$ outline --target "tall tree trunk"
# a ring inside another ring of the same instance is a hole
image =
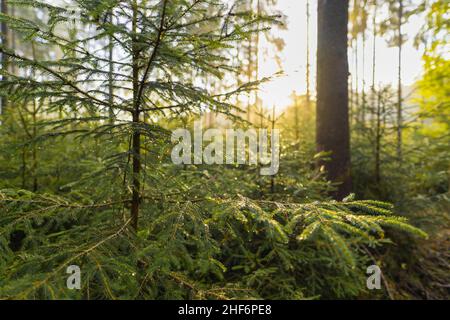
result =
[[[376,43],[377,39],[377,33],[378,31],[376,22],[378,9],[377,5],[376,0],[373,3],[373,7],[372,28],[373,26],[372,35],[373,39],[372,48],[372,59],[371,90],[370,88],[371,94],[370,104],[371,106],[370,110],[372,115],[371,117],[372,129],[373,127],[377,128],[378,125],[377,120],[379,110],[377,109],[380,107],[378,101],[378,96],[376,90],[376,60],[377,56],[376,53],[377,47]],[[378,124],[381,125],[381,122]]]
[[[399,0],[398,19],[398,42],[399,40],[398,47],[398,92],[397,115],[397,157],[400,164],[402,161],[402,128],[403,124],[402,103],[402,55],[403,37],[402,33],[403,15],[403,0]]]
[[[307,0],[306,9],[307,25],[306,30],[307,34],[306,41],[307,50],[306,54],[307,58],[306,67],[306,97],[307,109],[310,105],[311,98],[310,83],[310,75],[311,71],[310,56],[310,2],[311,1]]]
[[[259,59],[260,39],[260,33],[258,32],[256,33],[255,54],[255,72],[254,79],[257,80],[259,79],[259,67],[260,69],[259,63]],[[255,89],[255,110],[258,110],[260,102],[259,99],[259,91]],[[262,0],[257,0],[257,15],[260,16],[262,12],[261,1]],[[258,29],[260,28],[260,24],[258,21]]]
[[[354,81],[355,83],[354,76],[354,69],[350,74],[348,87],[349,85],[349,117],[350,127],[354,126],[353,125],[354,109],[354,104],[355,96],[354,91],[355,93],[354,86]],[[353,58],[354,54],[354,43],[353,39],[350,43],[350,48],[352,55],[351,55]]]
[[[353,49],[354,59],[354,73],[355,91],[353,96],[353,100],[352,105],[353,103],[352,117],[351,122],[353,119],[357,125],[360,115],[360,108],[359,85],[359,30],[352,31],[352,42],[354,41]],[[354,11],[359,12],[360,4],[358,3],[362,0],[354,0],[352,6]],[[353,23],[357,24],[357,21],[353,21]]]
[[[16,35],[14,31],[8,30],[9,36],[10,46],[14,53],[16,50]],[[13,5],[8,5],[8,9],[9,13],[10,16],[15,17],[16,15],[15,6]],[[16,68],[15,64],[11,64],[9,67],[12,74],[16,74]]]
[[[318,151],[331,151],[331,161],[323,163],[327,171],[328,179],[339,184],[338,189],[333,195],[335,199],[341,199],[350,193],[351,189],[350,158],[350,141],[348,103],[348,80],[349,72],[347,48],[348,34],[348,20],[349,0],[318,0],[318,30],[317,75],[317,132],[316,139]]]
[[[32,148],[32,166],[31,170],[33,178],[33,185],[32,189],[34,193],[38,191],[38,176],[37,178],[38,161],[37,145],[34,141]],[[41,98],[40,105],[41,106],[37,107],[36,98],[33,98],[32,105],[32,138],[33,140],[37,138],[37,130],[38,126],[37,119],[37,115],[41,107],[44,102],[44,98]],[[37,61],[36,51],[34,42],[31,43],[32,48],[32,52],[33,60]],[[35,76],[33,70],[33,79]]]
[[[362,37],[362,91],[361,112],[361,125],[363,129],[365,127],[366,113],[366,94],[365,90],[366,84],[365,78],[366,62],[366,56],[365,58],[366,52],[366,34],[365,30],[363,30]]]
[[[360,107],[359,86],[359,35],[357,35],[355,39],[355,48],[354,46],[355,54],[355,84],[355,95],[354,108],[355,122],[357,122],[359,115],[360,111]]]
[[[110,35],[108,41],[109,41],[108,46],[109,71],[108,80],[108,87],[109,91],[108,95],[109,101],[109,121],[112,125],[114,122],[115,115],[113,110],[114,96],[114,46],[113,37],[114,36]],[[111,8],[110,13],[109,21],[111,25],[113,22],[113,11]]]
[[[22,147],[21,160],[21,182],[22,180],[21,185],[22,189],[26,189],[26,172],[27,160],[26,155],[27,151],[25,146]],[[25,145],[25,140],[24,143]]]
[[[132,142],[132,191],[131,214],[131,225],[137,232],[138,226],[139,209],[141,200],[140,193],[140,177],[141,161],[140,157],[141,145],[141,136],[139,128],[140,111],[139,104],[139,67],[138,63],[139,57],[139,51],[138,40],[136,36],[138,19],[138,6],[136,0],[133,3],[133,13],[132,30],[134,35],[133,38],[133,68],[132,73],[134,110],[132,116],[133,127]]]
[[[7,47],[8,43],[8,29],[7,24],[4,20],[0,25],[1,31],[1,42],[4,47]],[[3,95],[1,96],[0,97],[0,114],[4,114],[6,112],[7,106],[7,99],[8,98]],[[0,58],[1,68],[5,71],[8,67],[8,60],[6,55],[2,53]],[[0,9],[2,14],[7,15],[8,13],[8,9],[7,0],[1,0],[1,7]],[[2,76],[2,80],[7,80],[6,76]]]
[[[143,72],[141,81],[139,78],[140,70],[139,61],[142,50],[140,44],[140,40],[137,34],[138,28],[138,18],[139,8],[136,0],[134,0],[132,8],[133,13],[132,22],[132,30],[133,34],[132,41],[132,74],[133,96],[133,104],[132,119],[133,125],[132,144],[131,148],[132,154],[132,170],[133,174],[132,181],[131,224],[135,231],[137,231],[141,198],[141,183],[140,179],[141,169],[141,130],[140,126],[143,122],[140,120],[141,106],[144,94],[144,89],[147,78],[151,73],[153,65],[158,53],[159,46],[161,45],[162,37],[165,21],[166,11],[169,0],[164,0],[160,3],[162,5],[160,22],[157,37],[154,44],[153,50],[147,62]]]
[[[372,66],[372,81],[371,88],[373,93],[375,93],[376,79],[376,53],[377,45],[376,47],[377,35],[377,26],[376,22],[378,10],[377,4],[375,3],[374,2],[373,21],[372,19],[373,31],[373,37]],[[375,101],[375,96],[374,99]]]
[[[300,147],[300,125],[299,120],[300,122],[299,109],[300,105],[299,104],[298,97],[296,91],[293,91],[292,95],[294,102],[294,117],[295,125],[294,123],[295,135],[295,140],[298,146],[299,149]]]
[[[275,115],[276,117],[275,110],[275,103],[272,108],[272,115],[271,126],[271,130],[272,136],[275,129],[276,120]],[[274,194],[275,192],[275,175],[272,175],[271,178],[271,183],[270,190],[271,194]],[[273,144],[273,141],[272,142]]]
[[[375,157],[375,179],[377,184],[379,184],[381,180],[381,172],[380,168],[381,162],[381,140],[382,136],[381,131],[381,121],[382,123],[381,114],[381,102],[382,104],[381,90],[378,94],[376,110],[376,130]]]
[[[37,148],[36,143],[33,143],[32,156],[32,166],[31,170],[33,178],[33,182],[32,191],[37,193],[38,189],[38,180],[37,173],[38,165],[37,152]],[[37,136],[37,116],[38,110],[35,99],[33,99],[33,103],[32,116],[33,125],[32,132],[33,138],[34,140]]]
[[[254,53],[253,46],[254,36],[250,35],[248,42],[247,55],[248,64],[247,65],[247,81],[252,83],[253,79],[253,69],[254,63],[253,65]],[[248,123],[251,119],[251,93],[248,94],[248,95],[246,115]],[[248,4],[250,12],[251,11],[253,11],[253,0],[250,0]]]

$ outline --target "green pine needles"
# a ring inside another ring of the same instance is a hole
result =
[[[365,267],[374,263],[364,250],[386,244],[385,233],[394,228],[417,236],[426,237],[424,233],[408,224],[406,219],[394,216],[390,204],[374,201],[308,201],[293,195],[300,203],[250,192],[240,196],[237,187],[252,189],[256,183],[236,179],[249,173],[229,166],[221,170],[223,180],[199,166],[178,167],[170,163],[170,129],[187,125],[190,120],[208,110],[235,118],[239,111],[232,101],[233,96],[255,89],[260,82],[245,83],[233,88],[230,80],[240,67],[232,60],[241,42],[277,23],[276,16],[257,14],[220,0],[73,0],[66,3],[29,0],[12,0],[7,2],[16,8],[17,15],[0,17],[26,46],[0,46],[9,66],[1,70],[0,95],[9,97],[2,121],[2,180],[0,194],[0,298],[43,299],[83,298],[88,299],[218,299],[251,298],[285,299],[355,297],[365,291]],[[66,269],[70,264],[81,267],[81,290],[68,290]],[[222,88],[214,91],[210,81],[221,81]]]
[[[343,203],[331,202],[304,204],[286,204],[269,201],[254,201],[239,195],[233,199],[206,198],[193,200],[189,193],[156,198],[144,203],[140,229],[136,235],[129,227],[131,220],[124,212],[122,202],[89,202],[48,195],[39,195],[24,191],[3,190],[1,196],[2,216],[0,222],[2,226],[1,233],[2,272],[1,293],[4,298],[129,298],[147,298],[151,299],[172,298],[272,298],[347,297],[364,291],[364,266],[372,264],[363,253],[364,246],[375,247],[383,243],[385,226],[426,237],[423,232],[407,224],[405,219],[393,216],[385,203],[360,201]],[[66,267],[73,264],[79,265],[83,271],[82,290],[76,293],[66,289]],[[28,235],[14,253],[10,247],[10,238],[18,229]]]

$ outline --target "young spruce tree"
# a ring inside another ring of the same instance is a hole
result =
[[[227,92],[211,92],[204,77],[224,79],[234,71],[230,54],[232,48],[272,22],[272,18],[238,10],[229,1],[209,0],[80,0],[64,1],[10,0],[10,5],[38,10],[44,23],[37,23],[27,17],[0,15],[0,21],[40,51],[52,48],[48,59],[27,54],[21,50],[2,45],[1,50],[16,72],[3,69],[0,93],[16,104],[33,100],[39,107],[39,133],[28,142],[33,145],[46,143],[40,153],[52,154],[52,162],[71,162],[65,175],[71,177],[70,183],[62,178],[45,190],[26,190],[19,187],[0,190],[0,298],[168,299],[189,298],[263,298],[342,297],[355,296],[365,289],[364,273],[367,260],[361,249],[366,245],[376,246],[384,236],[382,226],[395,227],[419,235],[424,234],[392,214],[390,205],[372,201],[319,202],[302,204],[250,199],[241,195],[214,191],[214,181],[204,171],[174,166],[168,158],[171,147],[169,129],[181,124],[179,120],[209,110],[232,115],[231,95],[254,89],[258,82],[248,83]],[[81,290],[68,290],[66,268],[74,264],[81,268]],[[12,237],[20,230],[24,236],[20,241]],[[8,105],[8,117],[13,117],[14,107]]]

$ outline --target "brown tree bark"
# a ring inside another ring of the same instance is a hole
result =
[[[361,125],[363,129],[365,127],[367,102],[366,99],[366,91],[365,93],[366,87],[365,73],[366,67],[366,30],[363,30],[362,35],[362,88],[361,109]]]
[[[7,47],[8,43],[8,29],[7,24],[4,20],[0,25],[0,30],[2,47],[3,46]],[[6,110],[7,106],[7,98],[4,96],[0,96],[0,114],[4,114]],[[1,52],[0,59],[1,69],[8,69],[7,56],[2,53]],[[8,5],[6,0],[1,0],[1,5],[0,10],[2,14],[7,15],[8,15]],[[2,76],[2,80],[6,80],[6,76]]]
[[[139,92],[139,69],[138,62],[139,56],[138,41],[136,37],[138,16],[138,8],[137,1],[133,1],[133,18],[132,29],[134,34],[133,43],[133,77],[132,75],[133,83],[133,93],[134,109],[132,115],[133,128],[132,141],[132,145],[131,149],[132,153],[132,190],[131,213],[131,225],[136,232],[138,228],[138,221],[141,198],[140,191],[141,187],[140,182],[141,160],[140,158],[141,154],[141,134],[139,129],[140,119]]]
[[[402,142],[403,117],[402,94],[402,60],[403,38],[402,30],[403,20],[403,11],[404,9],[403,4],[403,0],[399,0],[398,17],[398,92],[397,115],[397,157],[400,164],[401,164],[403,156],[402,147],[403,149]]]
[[[133,171],[132,184],[131,215],[131,225],[136,232],[138,229],[138,224],[141,199],[141,182],[140,177],[142,169],[141,156],[141,127],[142,122],[140,118],[142,112],[141,108],[144,91],[145,83],[152,70],[154,62],[157,56],[159,48],[161,44],[166,15],[166,11],[169,0],[162,0],[161,16],[156,40],[152,51],[145,66],[141,79],[139,79],[140,71],[139,61],[142,51],[139,47],[139,40],[137,35],[138,27],[138,14],[139,8],[136,0],[133,3],[133,19],[132,23],[133,37],[133,68],[132,72],[133,92],[133,109],[132,116],[133,128],[131,152],[132,152],[132,173]]]
[[[306,43],[307,48],[306,57],[307,55],[306,70],[306,100],[307,106],[309,109],[311,99],[310,82],[311,77],[310,76],[311,71],[310,56],[310,2],[311,1],[307,0],[306,9],[306,16],[307,24],[306,31],[307,35],[306,39],[307,45]]]
[[[108,49],[109,63],[109,71],[108,80],[109,94],[108,98],[110,106],[109,107],[109,120],[110,124],[114,124],[115,118],[114,120],[115,116],[113,109],[114,99],[114,46],[113,37],[111,34],[109,37]],[[109,15],[110,15],[109,19],[109,23],[113,25],[113,9],[111,9]]]
[[[381,181],[381,145],[382,133],[381,129],[382,119],[382,110],[381,106],[382,102],[382,96],[381,89],[380,87],[380,91],[378,94],[376,110],[376,128],[375,151],[375,180],[378,185]]]
[[[372,92],[375,95],[376,79],[376,62],[377,58],[376,54],[377,50],[377,33],[378,31],[376,22],[378,13],[378,8],[376,2],[374,2],[373,7],[374,5],[373,17],[372,21],[373,29],[373,35],[372,33],[373,38],[372,57],[372,82],[371,86]]]
[[[253,70],[254,66],[253,59],[257,59],[257,56],[254,55],[254,50],[253,45],[254,39],[253,35],[251,35],[248,42],[247,53],[247,58],[248,62],[247,67],[247,82],[250,82],[249,83],[253,81]],[[249,123],[251,120],[251,95],[249,94],[247,98],[247,103],[246,118]],[[248,4],[249,10],[253,11],[253,0],[250,0]]]
[[[292,96],[294,101],[294,107],[295,127],[295,140],[298,145],[298,148],[300,148],[300,125],[299,120],[300,122],[299,110],[300,106],[299,104],[299,100],[296,92],[294,91]]]
[[[320,164],[326,167],[328,179],[339,184],[337,190],[333,194],[334,198],[340,200],[351,192],[350,153],[349,112],[348,83],[349,70],[347,49],[348,35],[348,20],[349,0],[318,0],[318,41],[317,64],[317,117],[316,140],[318,152],[323,151],[331,152],[331,160]]]

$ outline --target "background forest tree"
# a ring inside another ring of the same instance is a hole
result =
[[[281,54],[286,44],[279,31],[290,27],[277,1],[261,0],[97,0],[2,0],[1,26],[0,225],[0,297],[7,299],[220,299],[253,298],[274,299],[335,298],[448,299],[449,188],[449,2],[444,0],[356,1],[304,1],[306,38],[305,93],[292,92],[292,105],[281,111],[266,102],[258,88],[273,80],[261,76],[261,56],[281,66]],[[259,176],[259,167],[242,165],[174,165],[170,158],[172,129],[191,128],[197,119],[207,127],[259,128],[282,131],[280,172],[274,177]],[[410,96],[405,95],[402,77],[404,51],[401,46],[412,40],[423,53],[423,74]],[[377,83],[377,38],[397,48],[397,82],[390,85]],[[375,264],[383,270],[383,290],[371,291],[366,288],[366,267]],[[65,269],[74,263],[83,270],[81,291],[67,290]],[[317,91],[313,87],[312,12],[318,11]],[[403,27],[411,17],[421,17],[424,22],[419,34],[404,34]]]

